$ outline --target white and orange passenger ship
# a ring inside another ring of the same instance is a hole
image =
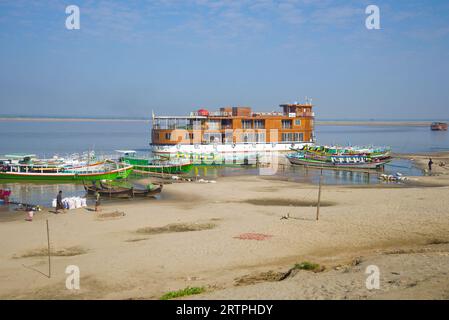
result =
[[[152,151],[156,154],[170,157],[181,156],[194,158],[210,155],[232,155],[246,153],[281,152],[289,151],[314,142],[314,114],[311,102],[303,103],[281,104],[282,112],[254,112],[248,107],[228,107],[222,108],[217,112],[210,112],[204,109],[193,112],[188,116],[157,116],[153,114],[151,140]]]

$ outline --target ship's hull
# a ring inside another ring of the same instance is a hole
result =
[[[185,145],[181,144],[175,145],[152,145],[152,151],[156,154],[167,156],[176,155],[180,153],[192,155],[228,154],[245,154],[271,152],[289,152],[293,148],[301,148],[306,145],[310,145],[313,143],[300,142],[302,143],[248,143],[226,144],[211,144]]]
[[[0,179],[4,179],[22,181],[53,181],[70,182],[83,181],[106,180],[115,180],[121,178],[127,178],[133,169],[131,165],[126,167],[108,171],[101,172],[83,173],[52,173],[18,172],[0,172]]]

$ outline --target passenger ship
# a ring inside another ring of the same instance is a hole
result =
[[[182,156],[194,158],[210,155],[232,155],[245,153],[282,152],[289,151],[314,142],[314,114],[310,100],[304,103],[281,104],[282,112],[252,112],[251,107],[225,107],[216,112],[210,112],[204,109],[193,112],[188,116],[157,116],[153,114],[152,121],[151,146],[154,153],[172,158]]]

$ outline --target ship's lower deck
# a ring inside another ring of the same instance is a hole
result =
[[[176,145],[152,145],[152,152],[157,155],[163,156],[169,158],[189,158],[195,162],[198,161],[227,162],[242,163],[250,160],[261,159],[266,156],[271,158],[273,154],[278,153],[291,151],[292,148],[296,149],[301,148],[306,145],[311,145],[312,143],[242,143],[238,144],[218,144],[184,145],[180,144]]]

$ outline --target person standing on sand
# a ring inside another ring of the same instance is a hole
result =
[[[65,212],[64,207],[62,201],[62,191],[59,191],[59,192],[56,199],[56,214],[60,213],[59,212],[59,209],[62,209],[64,213],[64,210]]]
[[[432,172],[432,168],[433,162],[431,158],[429,158],[428,166],[429,170],[429,174],[430,173]]]
[[[96,200],[95,203],[95,210],[96,212],[99,211],[100,201],[100,193],[97,191],[95,195]]]

